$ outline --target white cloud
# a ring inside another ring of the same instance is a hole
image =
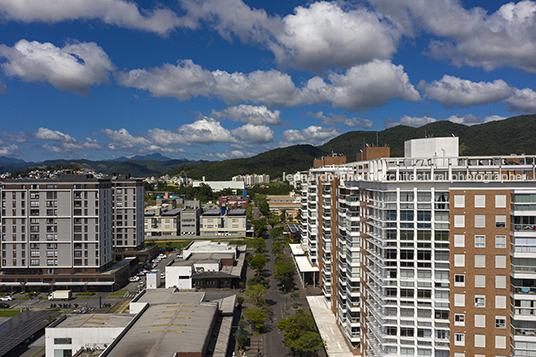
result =
[[[196,23],[187,17],[179,18],[175,12],[161,5],[152,10],[140,9],[134,2],[121,0],[41,0],[37,1],[31,0],[2,0],[0,4],[0,18],[30,23],[35,22],[56,23],[62,21],[96,19],[110,25],[153,32],[163,35],[176,27],[195,28]]]
[[[254,144],[268,143],[274,141],[273,131],[268,126],[264,125],[254,125],[249,123],[238,128],[232,130],[232,134],[237,136],[242,139]]]
[[[159,146],[163,147],[167,147],[171,145],[188,145],[187,139],[181,134],[176,131],[160,129],[159,128],[155,128],[147,131],[147,139],[151,142]]]
[[[230,73],[219,70],[211,72],[203,69],[189,60],[183,60],[176,66],[165,64],[161,67],[134,70],[117,74],[117,81],[122,85],[147,90],[153,95],[159,97],[175,97],[181,100],[187,100],[194,96],[217,97],[228,103],[234,103],[242,101],[255,103],[262,102],[268,105],[296,106],[306,104],[330,104],[348,111],[365,110],[386,104],[389,99],[398,97],[404,100],[415,101],[421,99],[401,66],[394,65],[389,61],[376,61],[351,68],[342,74],[331,72],[328,76],[328,83],[320,77],[311,78],[302,89],[296,88],[290,76],[275,70],[265,71],[257,71],[246,74],[238,72]]]
[[[34,138],[44,140],[51,140],[61,142],[76,142],[76,139],[67,134],[65,134],[59,131],[55,131],[47,128],[42,127],[38,129],[37,133],[34,134]]]
[[[142,136],[133,136],[124,128],[118,130],[104,129],[103,128],[102,132],[108,139],[112,141],[108,146],[109,148],[114,150],[119,149],[130,148],[142,146],[150,146],[151,142],[147,139]]]
[[[322,125],[329,125],[342,124],[349,127],[361,127],[365,129],[369,129],[373,126],[373,122],[363,117],[359,118],[349,118],[343,115],[332,114],[331,113],[329,117],[324,115],[322,111],[320,111],[315,113],[309,112],[306,114],[310,117],[322,120]]]
[[[531,1],[511,2],[503,5],[494,13],[488,14],[486,10],[479,7],[468,9],[463,8],[459,0],[440,0],[425,2],[418,0],[370,0],[408,35],[412,35],[421,29],[442,38],[430,40],[430,55],[437,59],[450,59],[454,65],[460,66],[464,64],[490,70],[502,66],[510,66],[536,73],[536,43],[533,38],[536,28],[536,3]]]
[[[314,2],[308,8],[299,6],[295,10],[295,14],[286,16],[283,20],[282,30],[275,35],[276,39],[270,46],[276,57],[277,62],[285,66],[307,68],[317,71],[324,68],[334,67],[345,68],[369,62],[374,59],[390,59],[396,51],[396,45],[398,38],[397,32],[376,13],[364,8],[346,10],[334,2]]]
[[[413,117],[407,116],[405,115],[399,119],[400,124],[415,127],[417,127],[431,123],[436,121],[436,119],[435,118],[427,117],[428,116],[420,117]]]
[[[244,157],[245,156],[243,152],[239,150],[235,150],[229,151],[230,150],[226,150],[223,152],[218,152],[213,155],[217,157],[220,159],[227,159]]]
[[[401,65],[396,66],[389,61],[383,61],[375,60],[375,61],[348,69],[343,75],[333,72],[328,75],[329,84],[319,77],[311,78],[302,90],[298,99],[298,103],[319,104],[328,103],[348,111],[362,111],[385,105],[389,99],[397,97],[410,101],[416,101],[421,98],[413,85],[409,82],[409,78]]]
[[[378,58],[389,60],[396,51],[396,45],[400,36],[397,30],[379,14],[363,6],[358,7],[332,2],[321,1],[312,3],[307,7],[299,6],[294,9],[294,14],[290,14],[282,18],[278,16],[269,16],[264,9],[252,9],[241,0],[182,0],[181,4],[190,17],[203,21],[216,29],[222,37],[231,40],[233,34],[245,42],[261,44],[273,52],[276,60],[280,65],[287,67],[307,68],[316,71],[326,68],[345,68],[358,64],[362,64]]]
[[[12,134],[5,132],[1,132],[2,136],[4,136],[8,141],[18,143],[23,143],[27,141],[27,137],[26,133],[22,132],[20,132],[17,134]]]
[[[512,89],[507,83],[500,79],[492,82],[473,82],[469,80],[464,80],[456,77],[445,75],[441,80],[428,83],[421,81],[418,86],[424,93],[426,97],[437,101],[443,106],[448,108],[456,106],[463,107],[467,107],[475,105],[481,105],[500,102],[508,98],[512,93]]]
[[[536,92],[529,88],[519,89],[509,86],[507,83],[500,79],[490,82],[473,82],[469,80],[464,80],[456,77],[445,75],[441,80],[430,83],[423,81],[419,83],[418,88],[422,90],[427,98],[438,101],[441,105],[447,108],[457,107],[467,107],[475,105],[482,105],[501,102],[506,102],[509,111],[532,113],[536,111]]]
[[[20,78],[23,82],[31,82],[35,81],[46,82],[61,90],[71,91],[83,96],[88,95],[90,85],[102,84],[108,82],[109,72],[115,68],[106,53],[96,43],[75,43],[59,48],[50,43],[30,42],[26,40],[20,40],[12,47],[0,45],[0,56],[8,60],[0,65],[7,76]]]
[[[505,117],[500,116],[496,115],[488,116],[481,118],[478,117],[472,114],[458,114],[445,119],[447,120],[455,123],[467,125],[472,125],[495,121],[506,119]]]
[[[98,150],[102,149],[102,145],[97,140],[87,137],[85,138],[85,142],[80,141],[73,137],[60,131],[56,131],[46,128],[40,127],[37,132],[29,134],[35,139],[56,142],[56,144],[48,143],[43,144],[43,148],[49,151],[60,153],[66,153],[81,150]]]
[[[190,124],[186,124],[181,126],[178,131],[184,136],[188,142],[203,143],[232,143],[238,141],[232,135],[230,131],[222,127],[221,123],[211,118],[203,117]]]
[[[514,89],[512,96],[507,99],[506,102],[510,111],[513,111],[529,113],[536,113],[536,92],[529,88],[523,89]]]
[[[241,104],[241,105],[229,107],[220,111],[212,111],[211,116],[217,118],[227,118],[236,121],[240,121],[257,125],[261,125],[265,124],[270,125],[281,125],[280,110],[271,111],[265,106],[256,106]]]
[[[0,156],[13,156],[17,155],[19,151],[19,147],[18,146],[14,144],[6,145],[0,142]]]
[[[298,130],[292,129],[284,131],[282,134],[285,141],[291,143],[302,143],[317,144],[328,140],[340,134],[334,129],[328,128],[324,128],[320,126],[310,126],[302,130]]]

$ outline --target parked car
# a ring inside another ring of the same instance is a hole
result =
[[[10,306],[9,304],[5,303],[0,303],[0,308],[9,308]]]
[[[132,276],[134,277],[130,277],[129,280],[131,282],[135,282],[140,280],[140,277],[138,276]]]
[[[2,296],[1,298],[0,296],[0,301],[12,301],[13,299],[13,297],[11,296]]]

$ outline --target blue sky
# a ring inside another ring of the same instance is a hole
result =
[[[0,0],[0,156],[16,157],[28,161],[62,158],[110,159],[115,157],[160,153],[172,158],[216,160],[251,156],[273,148],[303,143],[319,145],[342,133],[355,130],[380,130],[399,124],[417,126],[442,119],[470,125],[536,112],[536,2],[391,0],[320,2],[293,1],[221,0],[134,1],[120,0]]]

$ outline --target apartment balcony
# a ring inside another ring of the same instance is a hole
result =
[[[536,266],[529,266],[517,265],[511,264],[511,273],[515,274],[513,275],[520,274],[528,274],[533,275],[531,274],[536,274]]]
[[[520,337],[525,336],[530,337],[534,337],[534,339],[535,340],[531,339],[532,341],[536,341],[536,329],[530,328],[524,328],[511,326],[511,334],[516,340],[516,337]]]
[[[510,291],[512,294],[531,295],[536,299],[536,286],[527,287],[521,286],[512,286],[510,287]]]

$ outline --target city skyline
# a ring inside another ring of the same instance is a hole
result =
[[[310,2],[196,1],[81,1],[65,3],[5,0],[0,2],[3,36],[0,42],[0,118],[4,124],[0,134],[0,155],[35,161],[58,158],[86,158],[94,160],[157,153],[173,158],[216,160],[252,156],[276,147],[305,143],[317,145],[351,130],[381,130],[397,124],[420,126],[440,119],[470,125],[536,111],[533,75],[536,70],[536,44],[533,39],[536,2],[464,1],[441,0],[421,6],[415,1]]]

